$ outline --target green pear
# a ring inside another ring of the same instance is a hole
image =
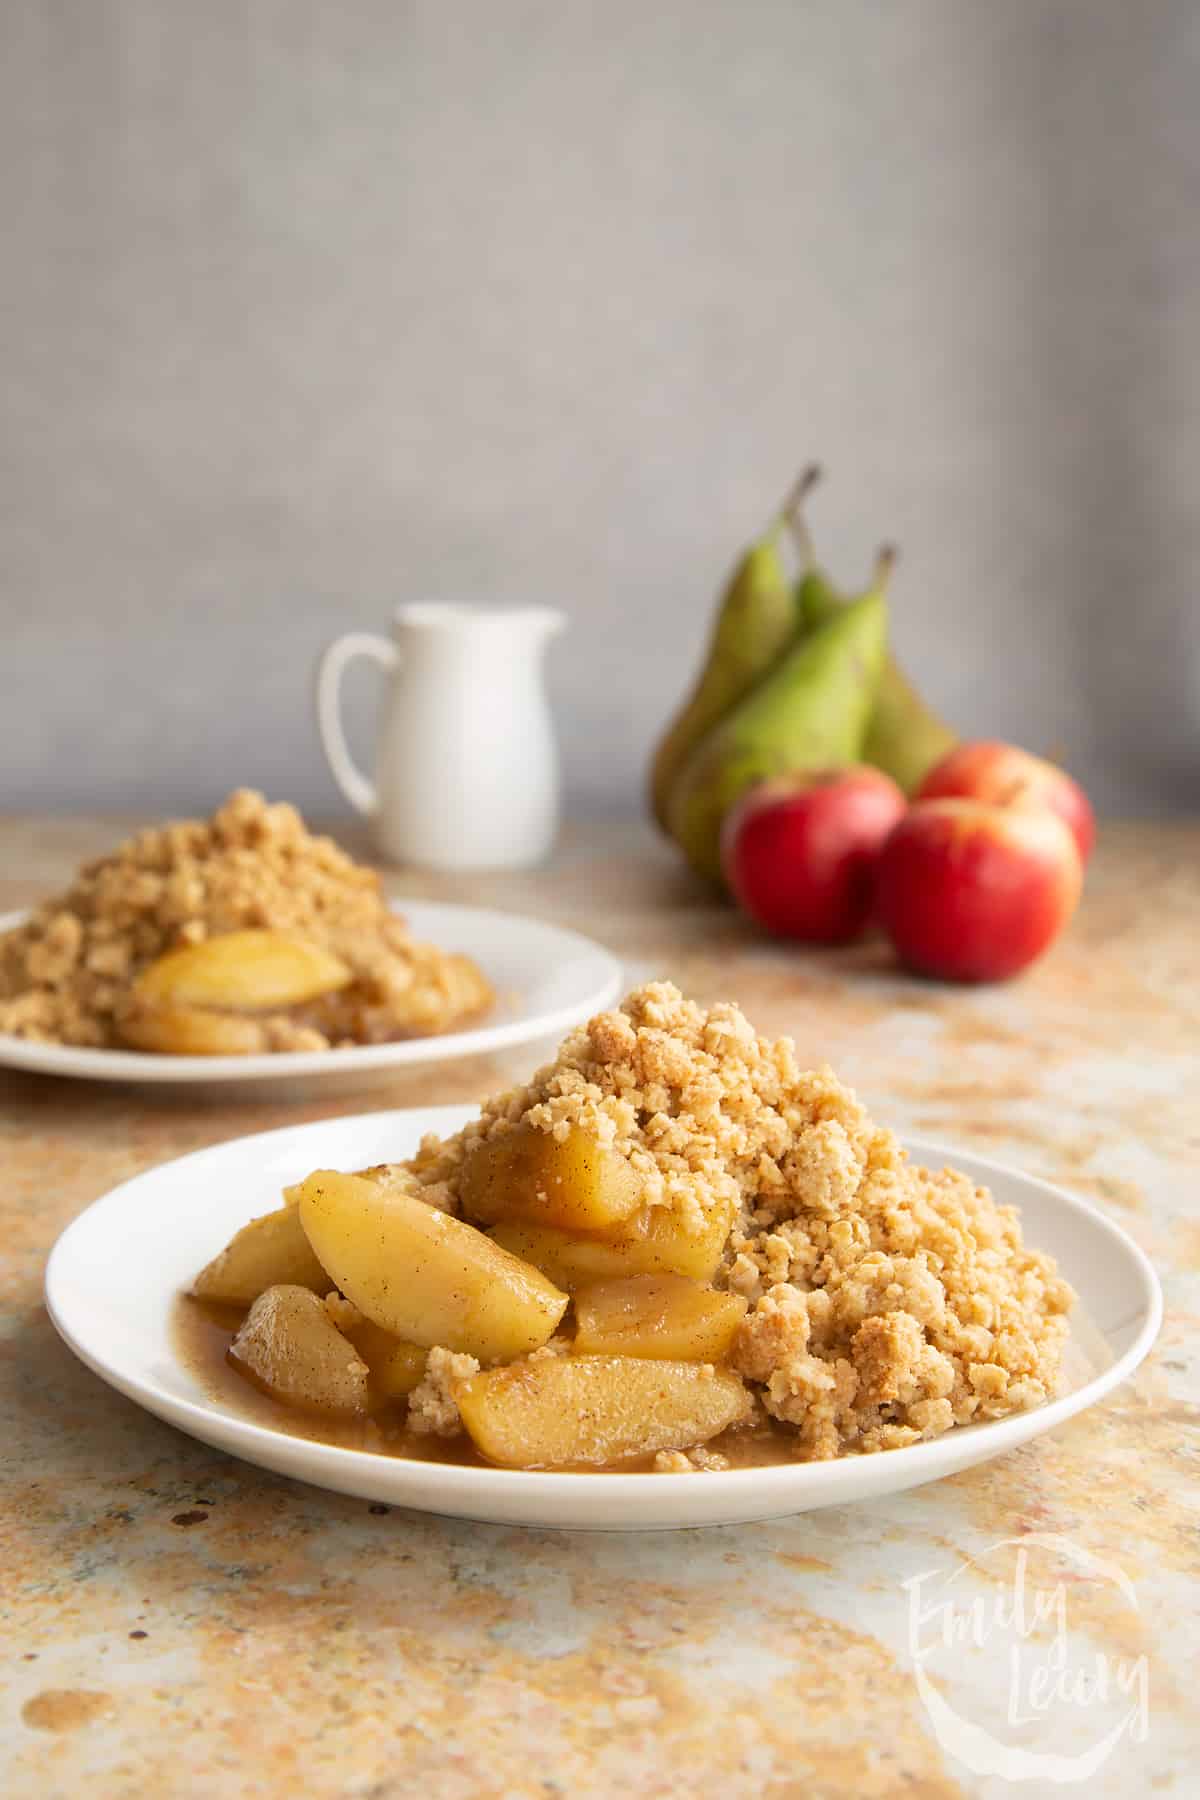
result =
[[[865,739],[863,759],[892,777],[908,797],[915,796],[927,774],[959,740],[957,735],[927,704],[893,658],[889,658],[884,668],[876,704]]]
[[[923,699],[889,652],[885,662],[876,701],[863,746],[863,758],[892,777],[907,795],[915,794],[927,772],[959,739]],[[802,548],[811,560],[797,587],[797,607],[806,628],[821,627],[851,601],[832,584],[824,570],[812,558],[811,543],[796,514],[791,518]],[[887,589],[895,552],[884,550],[879,557],[873,587]]]
[[[884,592],[871,592],[842,608],[787,649],[764,678],[694,749],[672,787],[668,826],[696,871],[717,881],[721,878],[720,835],[725,816],[747,787],[777,774],[835,767],[861,760],[863,742],[876,697],[887,650],[887,607]]]
[[[671,787],[691,753],[710,730],[746,696],[796,634],[798,626],[794,595],[779,554],[780,531],[820,475],[815,465],[804,471],[784,508],[761,539],[747,549],[729,577],[717,610],[704,664],[694,686],[658,746],[651,765],[649,788],[650,807],[659,826],[668,833]]]

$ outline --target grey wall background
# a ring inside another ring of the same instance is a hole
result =
[[[7,0],[0,60],[0,391],[0,806],[200,808],[243,780],[327,813],[337,804],[309,723],[309,668],[325,639],[350,625],[382,625],[393,601],[425,594],[547,599],[569,610],[573,628],[552,653],[552,687],[576,806],[634,805],[646,749],[695,664],[718,577],[805,460],[818,453],[832,472],[814,519],[834,567],[854,578],[884,535],[902,542],[894,637],[930,694],[961,727],[1061,749],[1108,809],[1164,811],[1200,802],[1200,11],[1188,0],[983,1],[492,0]]]

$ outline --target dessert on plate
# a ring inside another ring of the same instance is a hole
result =
[[[790,1040],[760,1037],[734,1004],[700,1008],[668,983],[650,983],[574,1032],[528,1084],[484,1102],[477,1118],[448,1139],[425,1138],[414,1158],[353,1173],[319,1170],[285,1193],[281,1208],[247,1225],[197,1277],[184,1313],[204,1310],[234,1370],[273,1402],[273,1422],[388,1454],[475,1456],[497,1466],[688,1471],[889,1450],[1040,1404],[1054,1391],[1073,1295],[1047,1256],[1024,1245],[1017,1216],[963,1174],[917,1168],[829,1069],[802,1070]]]
[[[310,834],[296,809],[239,789],[206,821],[179,821],[140,831],[107,856],[82,867],[70,889],[39,904],[22,924],[0,936],[0,1032],[61,1044],[191,1055],[227,1055],[316,1050],[444,1033],[485,1012],[494,998],[483,972],[468,958],[412,939],[402,919],[388,909],[377,872],[355,862],[330,839]]]

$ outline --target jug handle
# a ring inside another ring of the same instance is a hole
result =
[[[334,779],[346,798],[357,811],[369,815],[376,811],[378,802],[375,784],[360,771],[350,753],[343,730],[340,707],[340,680],[348,663],[358,656],[365,656],[388,672],[394,671],[399,659],[398,650],[387,638],[368,632],[353,632],[334,640],[321,657],[316,674],[315,703],[319,736]]]

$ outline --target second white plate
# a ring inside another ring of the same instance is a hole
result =
[[[498,996],[492,1012],[473,1026],[449,1034],[368,1046],[250,1056],[182,1057],[34,1042],[0,1034],[0,1064],[49,1074],[111,1082],[235,1086],[317,1078],[355,1076],[497,1052],[542,1039],[555,1038],[616,999],[622,986],[620,964],[604,947],[568,929],[521,916],[445,903],[398,902],[394,909],[404,917],[416,938],[472,957],[484,971]],[[14,928],[27,916],[21,912],[0,916],[0,932]]]
[[[74,1352],[109,1384],[185,1432],[248,1461],[322,1487],[419,1510],[506,1524],[615,1530],[746,1522],[879,1496],[935,1480],[1016,1447],[1093,1404],[1131,1373],[1149,1349],[1161,1322],[1161,1293],[1149,1261],[1127,1235],[1088,1205],[1041,1181],[943,1146],[915,1140],[907,1145],[915,1159],[936,1166],[951,1161],[1020,1211],[1028,1242],[1053,1254],[1080,1297],[1072,1333],[1068,1390],[1045,1406],[998,1421],[955,1429],[940,1438],[905,1449],[832,1461],[688,1475],[527,1472],[417,1461],[314,1442],[252,1421],[210,1394],[182,1362],[173,1341],[172,1316],[179,1293],[240,1225],[278,1204],[280,1188],[319,1167],[352,1168],[405,1157],[428,1131],[445,1134],[467,1121],[474,1108],[444,1107],[358,1115],[244,1137],[170,1162],[121,1185],[87,1209],[61,1236],[47,1265],[46,1300],[54,1325]]]

